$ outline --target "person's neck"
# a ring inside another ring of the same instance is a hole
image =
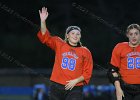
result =
[[[73,44],[68,41],[67,42],[68,44],[73,47],[77,47],[78,45],[77,44]]]

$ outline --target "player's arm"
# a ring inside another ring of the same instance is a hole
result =
[[[120,62],[121,57],[120,59],[120,54],[121,50],[119,44],[117,44],[114,48],[112,52],[111,62],[108,64],[108,73],[107,74],[110,82],[114,85],[115,80],[116,81],[119,81],[120,79],[119,68],[121,60]]]
[[[124,97],[124,94],[121,88],[120,81],[121,77],[118,71],[119,71],[119,69],[111,64],[110,63],[108,73],[108,77],[111,83],[113,83],[114,87],[115,85],[116,90],[116,94],[117,100],[122,100],[122,97]]]
[[[118,71],[119,71],[119,69],[111,64],[109,64],[109,69],[107,74],[108,74],[109,81],[113,84],[116,82],[114,81],[120,81],[120,75]]]
[[[116,94],[117,100],[123,100],[124,94],[120,84],[120,81],[115,81],[114,83],[116,90]]]
[[[92,75],[93,65],[93,60],[91,52],[88,50],[87,49],[85,55],[86,55],[84,59],[83,72],[82,76],[84,77],[84,84],[88,84]]]
[[[121,76],[119,72],[120,64],[121,60],[120,62],[121,59],[120,54],[122,50],[120,49],[122,48],[121,44],[118,43],[114,48],[112,54],[111,61],[109,65],[108,76],[109,79],[112,84],[113,82],[114,87],[115,85],[116,90],[116,94],[117,100],[122,100],[122,97],[124,97],[124,94],[121,88],[120,82]]]
[[[43,7],[42,10],[39,10],[40,19],[41,23],[41,32],[43,36],[45,34],[47,29],[46,26],[46,20],[48,17],[48,13],[47,8]]]
[[[45,43],[46,41],[46,39],[47,41],[50,36],[50,33],[47,28],[46,25],[46,21],[48,17],[48,13],[47,8],[43,7],[40,11],[39,9],[40,20],[41,26],[40,30],[37,35],[42,43]]]
[[[56,48],[56,44],[57,42],[55,41],[60,40],[56,37],[51,36],[51,35],[46,26],[46,20],[48,17],[48,13],[47,8],[44,7],[40,10],[39,11],[40,18],[41,24],[41,28],[37,35],[39,39],[42,43],[47,45],[48,46],[52,49],[55,50]]]

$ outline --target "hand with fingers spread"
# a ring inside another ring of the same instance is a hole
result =
[[[39,14],[40,16],[41,22],[45,22],[48,16],[48,13],[47,8],[43,7],[42,10],[39,10]]]
[[[41,31],[43,36],[45,34],[47,29],[46,26],[46,20],[48,17],[48,13],[47,8],[43,7],[42,6],[42,10],[39,10],[39,12],[41,23]]]
[[[69,83],[65,85],[65,90],[72,90],[74,86],[78,83],[78,80],[77,79],[73,79],[75,80],[65,81]]]

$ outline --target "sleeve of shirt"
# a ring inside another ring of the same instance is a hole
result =
[[[43,35],[40,30],[37,35],[39,39],[41,42],[41,43],[45,44],[49,47],[54,50],[56,49],[56,40],[57,40],[56,36],[51,36],[49,31],[47,30],[45,34]]]
[[[89,50],[86,55],[85,53],[86,57],[84,59],[83,71],[83,75],[85,83],[86,84],[88,84],[92,75],[93,63],[92,55]]]
[[[118,43],[114,48],[112,52],[111,62],[110,62],[113,66],[118,67],[120,67],[120,55],[119,50],[120,52],[119,45]]]

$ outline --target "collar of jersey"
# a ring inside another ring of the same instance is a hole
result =
[[[71,45],[67,40],[67,44],[71,46],[72,47],[81,47],[79,43],[78,42],[77,46],[75,46]]]

